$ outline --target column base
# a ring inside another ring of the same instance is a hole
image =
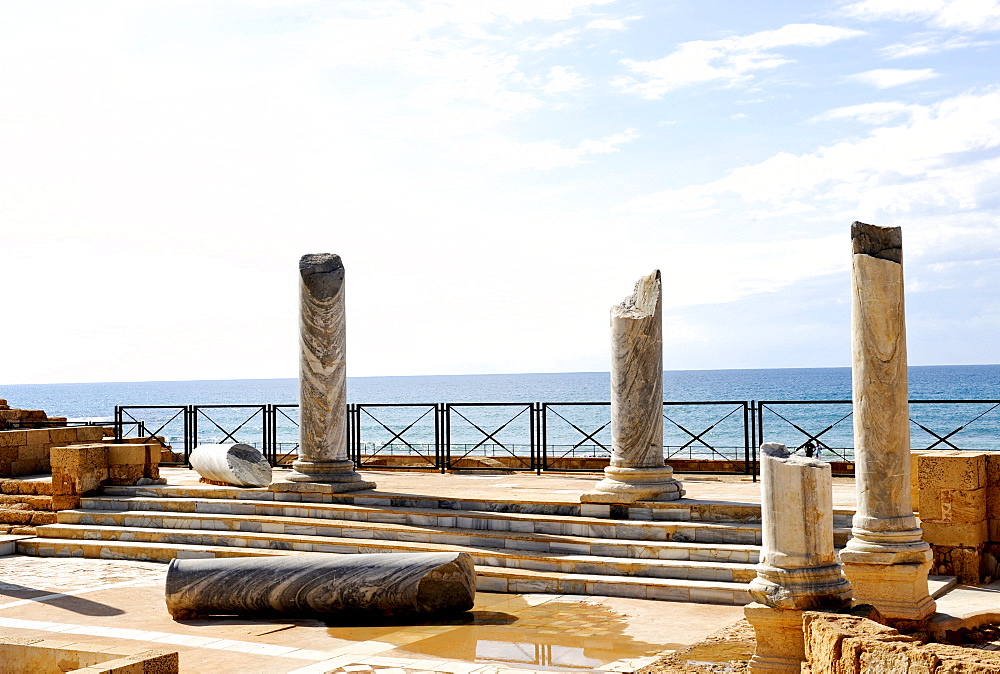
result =
[[[756,640],[756,650],[749,663],[749,670],[756,674],[773,674],[801,671],[801,663],[805,661],[805,643],[802,622],[803,611],[775,608],[752,602],[744,607],[745,617],[754,629]]]
[[[345,492],[366,490],[375,488],[375,483],[365,481],[360,474],[355,471],[353,461],[348,460],[319,462],[299,459],[293,462],[293,472],[282,482],[301,483],[318,483],[333,486],[335,492]]]
[[[844,573],[852,585],[855,603],[871,604],[895,627],[916,627],[936,611],[936,602],[930,597],[927,578],[931,565],[931,561],[915,564],[908,563],[894,564],[865,563],[857,560],[864,559],[864,553],[844,551],[840,554]]]
[[[582,493],[580,499],[582,503],[596,503],[629,504],[639,501],[668,501],[680,499],[685,493],[680,482],[673,478],[673,470],[670,466],[631,468],[608,466],[605,470],[605,478],[595,485],[593,491]]]
[[[784,569],[763,564],[757,564],[757,577],[749,584],[749,592],[755,601],[767,606],[783,609],[808,610],[836,610],[851,604],[852,589],[850,582],[842,575],[840,564],[835,564],[819,567],[808,567],[793,569]]]

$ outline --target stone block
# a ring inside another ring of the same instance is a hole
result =
[[[979,547],[988,540],[988,523],[984,520],[973,523],[951,522],[922,522],[921,527],[923,531],[923,539],[930,544],[935,546],[956,547]]]
[[[145,445],[122,444],[107,445],[107,459],[109,465],[124,465],[129,464],[143,466],[146,460],[146,456]]]
[[[0,448],[7,447],[16,447],[27,444],[26,435],[28,431],[20,430],[7,430],[5,431],[0,431]]]
[[[81,442],[101,442],[109,430],[99,426],[80,426],[75,428],[77,435],[76,441]]]
[[[50,442],[50,429],[30,429],[25,431],[25,445],[38,444],[45,444]]]
[[[127,465],[119,464],[112,464],[108,466],[108,481],[113,485],[134,485],[139,480],[144,477],[142,464],[138,465],[131,464]]]
[[[920,505],[919,512],[919,516],[921,521],[941,520],[941,490],[937,488],[927,488],[919,490],[919,501]]]
[[[754,629],[756,640],[755,652],[749,664],[749,670],[755,674],[787,673],[800,672],[801,664],[806,660],[803,630],[803,611],[792,609],[782,609],[774,608],[757,603],[751,603],[744,607],[745,617]]]
[[[49,429],[50,442],[57,444],[69,444],[78,440],[78,432],[76,427],[64,427],[62,428],[53,428]]]
[[[957,489],[978,489],[986,486],[986,452],[956,451],[935,451],[921,454],[918,458],[920,488]]]
[[[986,515],[987,519],[1000,519],[1000,486],[989,485],[986,489]]]
[[[976,523],[987,519],[987,510],[986,487],[976,489],[940,489],[940,499],[941,521],[965,523]]]

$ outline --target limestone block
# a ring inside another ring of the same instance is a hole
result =
[[[978,489],[986,486],[987,453],[948,450],[928,452],[920,455],[918,459],[919,472],[919,483],[922,488],[953,489]]]
[[[166,584],[167,609],[176,620],[203,615],[273,613],[284,613],[305,616],[319,616],[343,612],[385,615],[404,613],[433,613],[466,611],[472,608],[475,594],[475,573],[472,558],[468,553],[446,552],[334,555],[321,553],[269,558],[175,559],[168,566]]]
[[[26,444],[27,431],[21,430],[4,430],[0,432],[0,448],[11,447],[17,447]]]
[[[64,427],[62,428],[50,428],[49,430],[50,442],[57,444],[67,444],[79,441],[78,440],[79,434],[76,427]]]
[[[97,489],[109,479],[108,464],[108,447],[104,445],[74,445],[51,448],[52,472],[52,505],[55,510],[74,508],[79,505],[79,497],[86,493]]]
[[[986,488],[986,513],[988,519],[1000,519],[1000,486],[995,486],[991,485]]]
[[[76,442],[98,442],[102,441],[106,434],[113,436],[111,429],[98,426],[79,426],[74,428],[77,434]]]
[[[979,547],[989,539],[989,529],[986,520],[984,520],[976,523],[946,522],[935,521],[922,523],[924,538],[929,544],[950,547]]]
[[[944,489],[940,491],[941,501],[941,520],[947,522],[975,523],[987,519],[986,502],[986,487],[977,489]]]
[[[143,466],[145,461],[145,451],[143,445],[125,444],[113,444],[107,446],[107,459],[109,465],[136,465]]]
[[[874,605],[883,616],[901,621],[921,621],[933,613],[936,605],[929,593],[927,576],[932,563],[932,553],[928,547],[928,561],[918,564],[909,564],[901,563],[887,564],[850,562],[844,561],[843,572],[852,585],[856,597],[864,597],[863,602]]]
[[[799,610],[779,609],[752,602],[744,607],[745,617],[754,629],[756,640],[756,648],[749,664],[749,670],[755,674],[775,674],[789,672],[800,672],[801,664],[806,660],[803,633],[803,611]]]
[[[24,444],[29,445],[50,443],[50,429],[30,429],[25,431],[25,440]]]
[[[245,487],[267,487],[271,481],[271,467],[259,450],[253,446],[241,443],[199,445],[191,454],[189,460],[192,467],[205,479]]]

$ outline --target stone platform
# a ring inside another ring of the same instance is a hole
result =
[[[174,558],[283,555],[307,552],[357,553],[365,552],[462,551],[473,555],[480,592],[543,592],[739,605],[748,603],[747,584],[754,576],[760,541],[759,485],[752,482],[684,478],[692,498],[663,502],[640,502],[628,507],[579,503],[579,494],[591,487],[592,475],[486,475],[378,472],[366,474],[381,485],[377,491],[346,493],[283,491],[281,487],[250,489],[199,484],[194,472],[166,468],[167,486],[105,487],[101,495],[84,498],[79,508],[58,513],[58,523],[38,528],[39,537],[18,542],[20,553],[42,556],[80,556],[167,562]],[[839,544],[846,542],[851,509],[843,506],[837,514]],[[842,496],[854,493],[849,480],[841,488]]]

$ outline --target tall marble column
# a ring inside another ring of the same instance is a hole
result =
[[[681,483],[674,479],[672,468],[663,462],[663,380],[661,276],[658,270],[638,281],[632,294],[611,310],[611,417],[612,455],[603,480],[595,485],[594,491],[583,494],[581,500],[588,503],[630,503],[640,500],[675,500],[684,495]]]
[[[852,584],[856,601],[874,605],[884,617],[896,620],[920,621],[935,611],[935,603],[928,593],[927,575],[933,558],[912,510],[910,475],[910,443],[901,228],[887,228],[854,222],[851,231],[853,249],[852,282],[853,421],[854,425],[857,510],[853,520],[852,536],[841,556],[845,574]]]
[[[336,491],[354,491],[375,488],[374,483],[364,481],[355,470],[347,449],[346,335],[344,287],[345,271],[340,256],[332,254],[306,254],[299,261],[300,283],[300,438],[298,459],[293,464],[293,472],[287,479],[293,482],[328,483]]]

